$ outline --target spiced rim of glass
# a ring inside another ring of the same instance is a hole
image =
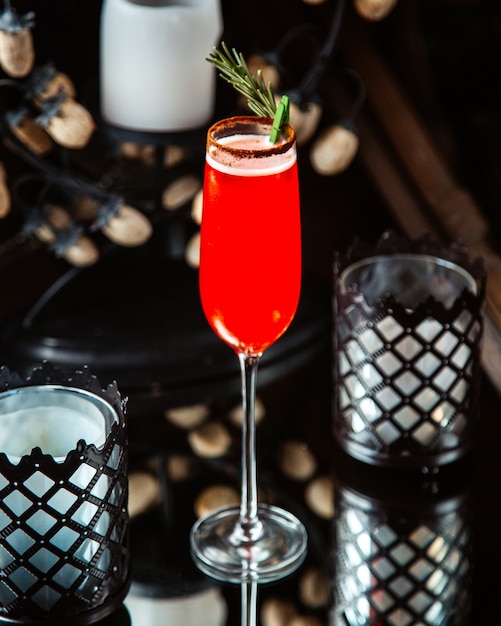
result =
[[[210,126],[207,133],[207,149],[211,146],[236,156],[245,156],[254,158],[267,157],[274,155],[284,154],[295,144],[296,136],[294,129],[288,124],[283,125],[280,134],[281,140],[271,144],[262,149],[249,148],[236,148],[230,145],[220,143],[219,139],[236,135],[240,129],[241,134],[249,134],[249,129],[254,125],[255,133],[264,136],[271,133],[273,122],[273,118],[247,115],[240,115],[238,116],[233,116],[219,120]]]

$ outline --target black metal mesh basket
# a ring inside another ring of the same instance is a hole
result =
[[[481,261],[472,261],[463,247],[456,245],[444,249],[425,237],[410,242],[388,232],[373,248],[356,243],[343,260],[337,259],[334,267],[335,289],[333,301],[333,377],[334,383],[333,418],[335,439],[346,452],[357,459],[376,465],[420,468],[446,464],[463,456],[472,445],[478,425],[478,409],[480,390],[480,354],[483,329],[483,311],[485,291],[485,270]],[[410,258],[433,263],[437,271],[429,280],[433,282],[449,280],[439,275],[453,267],[471,280],[472,288],[459,288],[456,284],[446,304],[424,290],[417,305],[410,306],[405,300],[407,290],[415,284],[416,276],[401,271],[401,263]],[[369,300],[356,283],[342,288],[341,283],[343,272],[352,267],[362,267],[366,259],[385,259],[382,274],[383,281],[389,281],[388,272],[400,270],[404,284],[397,295],[388,292]]]
[[[0,454],[0,623],[25,624],[89,624],[101,619],[117,610],[126,594],[129,583],[129,546],[127,502],[128,494],[127,473],[128,455],[125,416],[125,404],[114,383],[103,390],[87,368],[67,378],[58,370],[45,363],[25,379],[5,368],[0,369],[0,391],[46,385],[81,391],[99,407],[104,403],[115,416],[109,427],[104,445],[99,449],[81,439],[62,461],[42,452],[39,446],[13,463],[2,450]]]

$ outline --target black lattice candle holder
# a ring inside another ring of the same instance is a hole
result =
[[[331,586],[332,606],[329,616],[329,626],[463,626],[471,625],[472,574],[471,486],[466,478],[455,474],[449,484],[411,481],[392,470],[366,467],[354,481],[353,476],[335,477],[335,512],[332,536],[332,571]]]
[[[346,452],[357,459],[376,465],[419,468],[442,465],[462,457],[472,445],[478,424],[478,404],[480,389],[480,351],[483,328],[483,308],[485,292],[485,272],[481,260],[472,261],[463,247],[454,245],[446,249],[435,244],[427,237],[412,241],[387,233],[374,248],[356,244],[344,259],[335,262],[335,292],[333,300],[333,373],[334,383],[333,416],[335,438]]]
[[[81,625],[93,623],[110,615],[119,607],[128,590],[130,565],[129,560],[127,499],[128,495],[127,472],[128,455],[125,418],[125,405],[114,383],[103,390],[87,368],[68,378],[45,362],[25,379],[5,368],[0,369],[0,497],[0,623],[19,624]],[[74,444],[67,447],[74,436]]]

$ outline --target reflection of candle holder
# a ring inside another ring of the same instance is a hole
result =
[[[350,455],[372,464],[423,467],[451,462],[465,454],[472,442],[476,429],[480,379],[480,347],[483,325],[482,316],[486,274],[480,261],[472,262],[464,249],[456,246],[444,250],[426,238],[409,241],[387,234],[374,249],[354,247],[343,262],[336,263],[335,272],[334,325],[334,377],[335,387],[334,430],[337,441]]]
[[[0,369],[0,387],[5,390],[0,396],[0,528],[0,623],[45,624],[88,624],[104,618],[117,610],[127,592],[129,573],[127,495],[127,446],[124,411],[125,405],[114,383],[103,390],[87,368],[68,379],[45,362],[25,380],[5,368]],[[21,426],[24,437],[15,437]],[[28,448],[22,447],[28,436]]]
[[[390,470],[360,466],[352,474],[338,472],[336,486],[336,513],[334,518],[332,604],[329,626],[434,626],[443,625],[468,626],[471,615],[471,541],[469,485],[456,472],[448,483],[417,483],[416,479]]]

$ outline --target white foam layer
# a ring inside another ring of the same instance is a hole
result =
[[[247,159],[244,155],[241,158],[235,159],[230,155],[221,151],[219,155],[220,160],[216,160],[208,151],[206,154],[207,163],[213,168],[224,173],[236,176],[247,176],[251,177],[277,174],[287,170],[296,162],[296,149],[293,147],[285,153],[276,154],[272,154],[268,157],[256,158],[251,155]],[[262,135],[234,135],[232,136],[223,138],[217,141],[222,145],[226,145],[239,150],[266,150],[274,145],[270,141],[268,136]],[[266,167],[261,166],[266,163]]]

